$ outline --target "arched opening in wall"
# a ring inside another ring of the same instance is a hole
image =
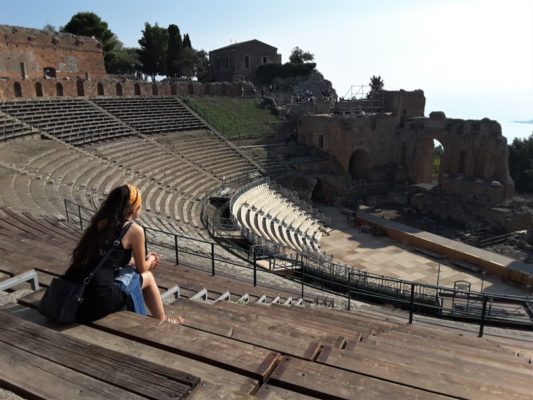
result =
[[[349,172],[351,175],[353,180],[360,179],[365,179],[369,178],[370,163],[370,159],[367,151],[359,149],[353,153],[350,159],[349,166]]]
[[[141,95],[141,91],[140,86],[138,83],[135,83],[134,86],[134,94],[137,95]]]
[[[158,85],[156,84],[152,84],[152,95],[158,95]]]
[[[103,96],[104,94],[104,86],[100,81],[97,85],[97,95],[99,96]]]
[[[194,95],[194,88],[192,84],[188,84],[188,94],[190,95]]]
[[[77,90],[77,95],[79,96],[83,96],[85,95],[84,86],[84,82],[82,80],[78,80],[76,84]]]
[[[36,82],[35,85],[35,92],[37,97],[42,97],[43,95],[43,91],[42,84],[40,82]]]
[[[46,67],[44,68],[43,69],[43,73],[45,78],[56,78],[56,69],[53,67]]]
[[[15,82],[13,87],[14,91],[14,96],[17,97],[22,97],[22,91],[21,86],[19,82]]]
[[[56,82],[56,96],[60,97],[63,96],[63,88],[62,84],[58,82],[57,84]]]
[[[444,147],[440,141],[433,139],[433,151],[432,155],[431,174],[431,184],[438,184],[440,173],[441,175],[441,168],[444,155]]]
[[[118,96],[122,96],[123,94],[122,85],[119,83],[117,83],[116,86],[116,95]]]
[[[446,159],[446,149],[442,142],[429,136],[419,141],[416,145],[417,146],[414,152],[416,154],[415,163],[413,170],[414,176],[414,183],[438,184],[439,178],[444,172],[444,163]]]
[[[175,84],[171,84],[170,86],[171,92],[172,97],[177,95],[177,85]]]

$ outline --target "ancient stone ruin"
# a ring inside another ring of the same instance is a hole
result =
[[[382,112],[370,114],[348,115],[306,115],[301,117],[298,123],[298,138],[305,143],[319,147],[336,158],[352,179],[363,179],[369,182],[410,183],[432,183],[433,139],[439,140],[443,144],[444,150],[438,181],[441,192],[458,194],[464,199],[493,204],[512,199],[514,191],[514,184],[509,174],[507,142],[498,123],[488,119],[474,120],[447,119],[443,112],[432,112],[429,117],[424,117],[425,96],[421,90],[411,92],[401,91],[385,91]]]

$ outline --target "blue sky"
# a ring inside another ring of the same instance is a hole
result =
[[[371,1],[349,0],[268,0],[92,0],[0,0],[0,23],[39,28],[48,23],[58,27],[66,24],[72,15],[79,11],[93,11],[108,23],[110,28],[126,46],[136,46],[145,22],[158,23],[161,27],[175,22],[183,33],[189,33],[194,47],[209,50],[234,42],[256,38],[277,47],[285,61],[293,47],[298,46],[315,54],[318,69],[331,81],[340,96],[345,95],[351,85],[367,84],[371,75],[382,75],[387,89],[424,89],[427,101],[426,114],[433,110],[443,110],[449,117],[474,119],[486,117],[499,120],[508,139],[530,136],[533,124],[513,124],[514,120],[533,120],[533,0],[377,0]]]

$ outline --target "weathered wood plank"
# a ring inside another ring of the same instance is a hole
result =
[[[62,365],[68,368],[149,398],[157,399],[164,398],[185,398],[190,390],[199,383],[199,378],[191,375],[139,359],[135,357],[108,350],[103,348],[36,325],[17,318],[4,312],[0,312],[0,340],[12,346]]]
[[[317,330],[311,331],[304,325],[299,327],[297,323],[288,324],[276,316],[264,317],[253,313],[253,309],[240,306],[236,306],[237,312],[227,310],[204,303],[181,299],[166,308],[185,317],[185,325],[262,347],[275,351],[303,358],[312,359],[319,349],[319,340],[333,345],[338,338]],[[246,313],[248,308],[251,313]]]
[[[53,322],[41,315],[35,310],[18,305],[13,305],[3,310],[17,317],[48,328],[60,331],[65,334],[96,345],[125,354],[133,354],[137,357],[157,364],[178,370],[187,370],[189,374],[202,377],[202,381],[193,391],[188,399],[206,399],[221,400],[230,399],[237,394],[249,394],[255,392],[260,383],[256,380],[173,353],[159,349],[128,339],[121,337],[84,325],[73,325],[67,326]]]
[[[468,363],[474,363],[488,368],[503,369],[517,373],[525,373],[533,378],[533,366],[528,361],[516,356],[511,359],[502,355],[496,347],[493,352],[488,354],[474,347],[470,348],[459,348],[449,345],[444,346],[437,342],[432,345],[418,340],[416,336],[413,338],[413,342],[406,342],[401,340],[397,340],[392,336],[383,337],[377,336],[368,339],[360,344],[356,351],[362,354],[366,351],[374,351],[385,352],[393,355],[400,351],[403,354],[416,354],[420,360],[427,359],[436,359],[443,362],[453,362],[461,358],[463,364]]]
[[[342,399],[366,400],[399,399],[419,400],[426,399],[444,399],[448,397],[373,378],[347,371],[316,363],[289,357],[283,357],[281,362],[273,372],[269,380],[270,385],[277,386],[310,396],[325,399],[337,400]]]
[[[494,361],[497,362],[505,360],[510,363],[517,364],[524,364],[524,360],[517,357],[515,353],[505,349],[500,349],[498,345],[489,344],[481,339],[476,337],[453,334],[441,334],[435,329],[431,329],[424,332],[416,331],[411,333],[399,332],[390,332],[379,336],[385,341],[392,340],[399,344],[408,346],[412,345],[419,346],[436,347],[453,351],[467,355],[471,355],[480,359],[484,359],[488,362]]]
[[[351,339],[355,340],[359,338],[360,334],[354,326],[350,329],[336,324],[333,318],[329,319],[317,320],[313,318],[313,309],[300,309],[295,312],[291,312],[291,308],[283,306],[253,305],[241,305],[229,302],[221,302],[214,304],[215,308],[243,316],[252,316],[259,321],[264,318],[285,323],[294,327],[300,327],[302,331],[305,331],[328,344],[334,345],[338,343],[344,343],[347,339]]]
[[[77,372],[45,359],[11,346],[0,341],[0,363],[2,372],[0,374],[0,387],[5,387],[24,397],[42,399],[103,399],[142,399],[143,397]]]
[[[406,353],[394,356],[378,349],[370,355],[363,355],[356,352],[329,348],[316,360],[326,365],[337,367],[385,380],[455,397],[477,400],[481,398],[499,400],[503,398],[510,399],[526,399],[530,397],[532,379],[515,379],[510,375],[506,375],[501,379],[490,373],[490,369],[479,366],[463,365],[462,360],[458,359],[453,363],[446,365],[436,358],[425,362],[415,354]]]
[[[286,389],[266,384],[264,384],[257,393],[255,398],[261,400],[309,400],[316,399],[316,397],[312,397],[299,393]]]
[[[130,312],[125,311],[112,314],[91,324],[91,326],[158,348],[175,353],[262,381],[271,371],[279,357],[279,353],[266,350],[262,348],[184,326],[178,326],[160,322],[154,319],[141,316]]]

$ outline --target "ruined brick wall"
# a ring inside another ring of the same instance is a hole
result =
[[[384,99],[383,111],[386,113],[390,112],[394,115],[398,115],[406,117],[419,116],[423,116],[425,108],[425,99],[424,92],[421,90],[410,91],[401,90],[397,91],[383,91]]]
[[[311,115],[299,117],[298,126],[298,141],[320,147],[337,159],[347,173],[351,174],[354,179],[364,179],[375,181],[430,183],[432,178],[433,139],[440,141],[445,149],[441,164],[439,182],[442,191],[459,194],[466,199],[490,203],[496,203],[513,198],[514,184],[509,174],[507,142],[498,123],[489,119],[477,120],[448,119],[443,113],[432,113],[430,118],[423,117],[423,93],[400,92],[395,92],[399,98],[389,98],[389,114],[356,117]]]
[[[197,96],[209,95],[214,96],[230,96],[234,97],[253,94],[253,88],[250,84],[242,82],[225,82],[203,83],[194,81],[190,82],[185,81],[173,82],[159,82],[153,83],[140,80],[118,79],[101,79],[79,80],[64,78],[66,79],[52,79],[0,80],[0,100],[19,98],[51,97],[104,96],[184,96],[192,95]]]
[[[66,78],[103,78],[106,73],[104,65],[103,54],[100,42],[93,38],[63,33],[56,33],[34,29],[0,25],[0,77],[20,80],[44,78],[46,69],[48,69],[48,75],[59,79]]]

